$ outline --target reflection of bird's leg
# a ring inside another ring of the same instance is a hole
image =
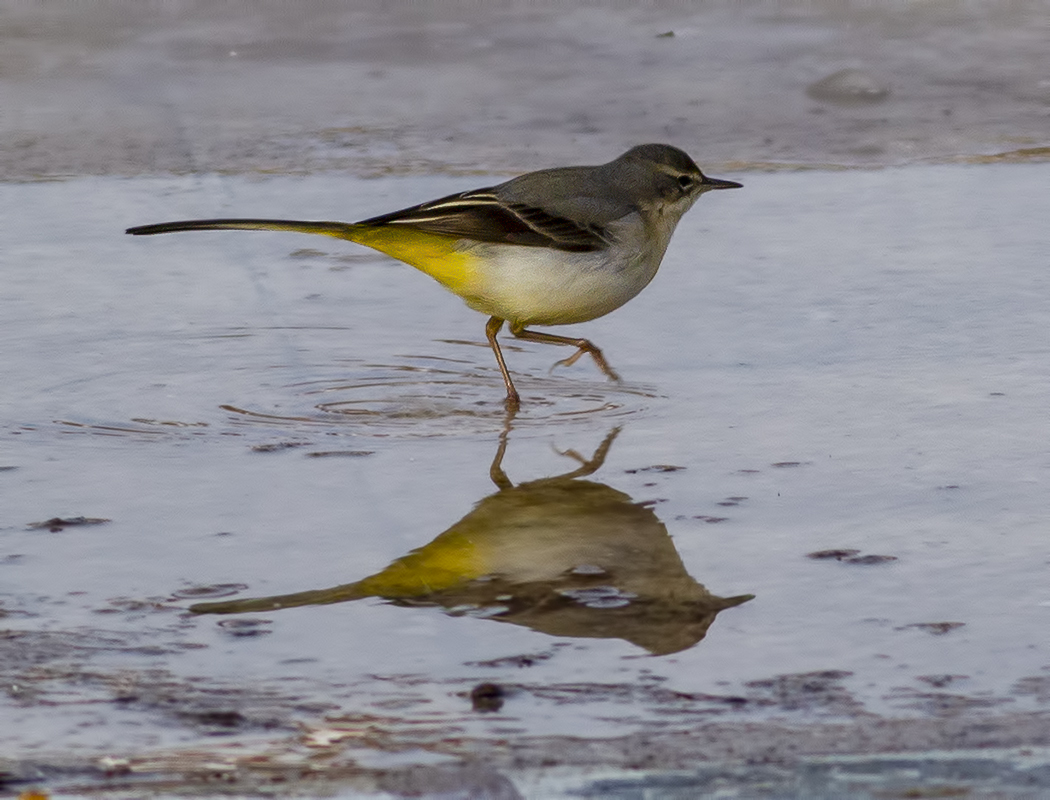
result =
[[[560,455],[568,456],[580,462],[581,466],[577,469],[557,477],[562,478],[575,478],[590,475],[597,471],[603,465],[612,444],[621,431],[621,427],[614,427],[604,439],[590,459],[584,459],[576,450],[558,451]]]
[[[564,474],[556,476],[552,479],[571,479],[590,475],[597,471],[603,465],[612,444],[621,431],[621,427],[615,427],[607,434],[590,459],[585,459],[576,450],[558,451],[559,455],[569,456],[577,461],[582,465],[574,470]],[[513,415],[508,415],[504,428],[500,434],[498,447],[489,471],[490,478],[497,487],[502,491],[514,488],[513,484],[502,467],[502,461],[506,453]]]
[[[561,336],[529,330],[519,323],[511,323],[510,328],[511,334],[522,340],[561,345],[568,345],[578,347],[577,351],[572,355],[555,363],[554,367],[561,365],[572,366],[584,353],[589,353],[601,371],[612,380],[619,381],[619,376],[609,365],[599,348],[586,339]]]
[[[516,412],[520,407],[520,397],[514,386],[499,346],[496,337],[504,322],[501,318],[492,315],[486,325],[486,336],[495,356],[506,386],[507,394],[505,405],[509,412]]]
[[[513,410],[508,409],[507,415],[504,426],[500,434],[497,451],[489,470],[490,479],[501,491],[513,488],[513,484],[508,477],[502,467],[502,461],[505,455],[508,444],[508,439],[515,413]]]

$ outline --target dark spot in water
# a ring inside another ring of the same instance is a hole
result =
[[[247,584],[235,583],[227,583],[202,586],[193,586],[178,590],[172,593],[172,599],[193,599],[203,597],[223,597],[235,594],[248,588]]]
[[[767,679],[746,682],[745,686],[759,691],[767,697],[750,698],[753,703],[770,704],[784,710],[809,710],[818,709],[831,710],[841,713],[854,713],[861,706],[841,684],[842,680],[851,676],[852,672],[841,670],[825,670],[811,672],[782,675]]]
[[[647,466],[648,467],[624,470],[628,474],[634,474],[646,472],[655,472],[664,473],[685,470],[686,468],[682,466],[662,464]]]
[[[820,560],[825,559],[830,559],[841,560],[859,554],[860,551],[856,549],[841,548],[839,549],[831,549],[816,551],[807,554],[807,558]]]
[[[874,565],[886,563],[898,560],[895,556],[872,554],[857,556],[843,559],[844,563],[859,565]]]
[[[362,450],[340,450],[336,451],[317,451],[306,453],[308,457],[320,458],[325,457],[361,457],[373,455],[376,451]]]
[[[543,662],[553,657],[554,652],[538,652],[540,653],[523,654],[501,657],[493,659],[473,662],[467,662],[466,666],[474,666],[498,668],[507,667],[517,667],[521,668],[530,667]],[[487,684],[480,684],[483,686]]]
[[[902,626],[895,630],[917,629],[922,630],[933,635],[944,635],[965,625],[963,622],[932,622],[928,623],[915,623]]]
[[[90,518],[82,516],[64,518],[56,517],[40,522],[29,523],[27,527],[31,529],[45,529],[51,532],[58,532],[63,530],[68,527],[85,526],[103,524],[111,521],[110,519],[102,518]]]
[[[936,688],[943,688],[958,681],[967,679],[969,677],[964,675],[942,674],[932,675],[917,676],[916,680],[926,683]]]
[[[859,555],[860,550],[849,548],[836,548],[811,552],[805,557],[817,560],[836,560],[844,563],[858,565],[874,565],[886,563],[898,560],[895,556],[873,554]]]
[[[286,442],[279,442],[257,445],[251,447],[252,452],[268,453],[275,452],[306,446],[311,443],[303,441],[288,441]]]
[[[480,712],[495,712],[500,710],[503,706],[506,693],[502,686],[494,683],[486,682],[477,685],[472,689],[470,694],[473,710]]]
[[[107,599],[107,605],[93,610],[93,613],[100,614],[125,613],[145,613],[180,610],[178,606],[166,605],[164,598],[138,598],[121,596]]]
[[[237,728],[246,722],[244,715],[235,710],[208,710],[205,711],[178,712],[177,716],[184,720],[202,725],[223,728]]]

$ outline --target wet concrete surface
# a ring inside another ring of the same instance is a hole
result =
[[[3,9],[0,267],[0,497],[0,797],[41,785],[55,796],[548,797],[1034,797],[1050,792],[1050,677],[1043,419],[1048,389],[1046,99],[1035,53],[1041,6],[863,8],[748,4],[701,12],[455,6],[425,17],[411,7],[313,5],[293,18],[279,5],[243,18],[230,6],[167,4],[162,12],[99,5],[95,14],[23,6]],[[504,349],[523,395],[523,412],[508,420],[481,318],[424,276],[352,245],[287,234],[224,232],[132,240],[124,227],[168,219],[228,215],[355,219],[493,181],[504,171],[610,158],[635,141],[667,139],[690,149],[713,174],[743,181],[743,191],[703,199],[682,223],[655,283],[623,310],[574,329],[598,342],[626,382],[613,385],[586,363],[549,373],[553,348],[508,341]],[[768,173],[769,165],[881,168]],[[334,97],[312,89],[340,79],[354,91]],[[698,83],[685,65],[694,61],[720,78]],[[916,87],[938,87],[951,115]],[[570,106],[594,116],[574,130]],[[687,84],[701,102],[675,106]]]
[[[312,173],[336,169],[372,174],[445,172],[505,173],[571,163],[595,163],[642,141],[671,141],[714,167],[729,164],[881,164],[989,155],[1045,147],[1050,111],[1050,76],[1046,71],[1047,5],[1039,2],[954,3],[736,2],[690,7],[681,3],[612,4],[336,2],[217,4],[185,1],[156,5],[101,3],[59,10],[31,3],[5,5],[0,60],[0,177],[187,172]],[[839,74],[838,89],[821,84]]]

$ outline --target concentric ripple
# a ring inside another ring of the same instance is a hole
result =
[[[488,364],[488,347],[474,342],[447,342],[484,349],[485,359],[412,354],[398,355],[383,363],[351,358],[334,363],[242,363],[233,389],[221,375],[172,374],[176,392],[165,386],[156,406],[146,394],[129,403],[124,399],[98,399],[76,414],[51,420],[53,432],[157,440],[212,440],[218,437],[246,437],[252,444],[306,440],[315,436],[435,436],[486,433],[503,428],[508,422],[503,381],[497,368]],[[542,426],[585,419],[621,418],[645,412],[658,396],[650,386],[610,382],[584,365],[544,375],[516,369],[513,377],[522,399],[521,408],[513,417],[515,427]],[[107,416],[105,408],[116,403],[135,407],[137,413],[126,418]],[[108,390],[107,380],[100,376],[98,383]],[[30,424],[25,430],[40,430],[39,425]]]
[[[265,410],[252,403],[223,405],[223,409],[236,415],[233,424],[307,428],[316,430],[316,426],[347,426],[358,434],[381,436],[390,435],[429,436],[487,431],[504,425],[508,415],[504,405],[505,389],[497,371],[439,359],[406,357],[406,364],[364,364],[345,370],[354,377],[313,380],[287,385],[293,396],[285,398],[292,407],[287,410]],[[620,417],[644,412],[655,395],[649,388],[561,376],[535,376],[515,374],[515,380],[522,397],[522,407],[515,417],[515,425],[537,423],[548,424],[587,417]]]

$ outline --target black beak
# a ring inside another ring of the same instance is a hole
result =
[[[742,188],[742,184],[733,181],[714,178],[703,175],[701,180],[700,185],[706,189],[719,189]]]

